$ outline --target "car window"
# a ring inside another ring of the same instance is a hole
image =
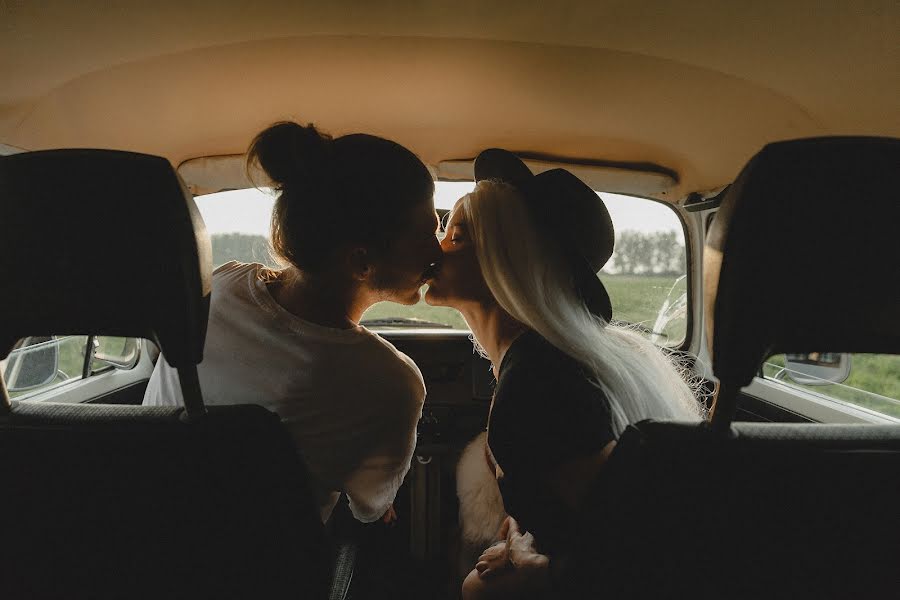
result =
[[[138,362],[140,345],[138,339],[106,336],[70,336],[33,336],[19,340],[6,360],[0,362],[0,367],[11,398],[24,400],[55,387],[102,373],[112,369],[132,369]],[[85,371],[86,360],[90,367]]]
[[[600,193],[609,211],[616,233],[616,240],[613,254],[599,274],[612,300],[614,320],[631,324],[657,344],[669,347],[680,347],[686,339],[689,304],[687,278],[687,257],[684,227],[675,210],[667,204],[647,199],[618,194]]]
[[[685,238],[683,225],[674,210],[666,204],[646,199],[616,194],[600,193],[612,217],[617,237],[615,253],[599,275],[608,289],[614,308],[614,319],[631,324],[655,342],[667,346],[678,347],[685,341],[688,309]],[[270,190],[247,189],[199,196],[195,199],[211,237],[215,267],[231,260],[277,265],[269,250],[269,229],[274,197]],[[385,301],[374,305],[361,318],[375,328],[406,328],[410,327],[468,329],[465,322],[456,309],[430,306],[423,301],[411,307]],[[457,200],[474,188],[474,182],[451,182],[437,181],[434,205],[439,212],[450,210]]]
[[[829,375],[826,370],[815,371],[796,356],[780,354],[771,357],[764,362],[761,373],[763,378],[780,382],[791,387],[805,390],[831,400],[860,407],[893,417],[900,418],[900,355],[875,354],[823,355],[834,360],[844,356],[846,370],[833,381],[829,380]]]

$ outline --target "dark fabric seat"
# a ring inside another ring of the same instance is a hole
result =
[[[563,584],[585,597],[748,598],[774,597],[811,598],[875,597],[896,590],[896,558],[900,545],[900,426],[731,423],[739,390],[753,379],[765,357],[782,352],[900,352],[900,253],[895,230],[900,214],[894,179],[900,160],[900,140],[865,138],[830,138],[770,144],[750,162],[727,194],[710,233],[704,263],[707,328],[712,330],[713,369],[720,386],[712,422],[698,425],[644,421],[626,429],[594,491],[580,564]],[[791,269],[777,269],[777,256],[789,256]]]
[[[593,498],[589,531],[600,532],[590,542],[604,544],[603,550],[568,583],[589,597],[796,598],[874,597],[895,579],[900,529],[896,508],[900,499],[895,475],[900,471],[900,431],[893,426],[735,423],[727,436],[704,426],[646,421],[626,429]]]
[[[196,598],[325,597],[331,568],[327,542],[305,474],[294,445],[276,415],[258,406],[212,407],[204,418],[186,423],[183,408],[150,408],[123,406],[39,404],[15,403],[0,428],[0,478],[3,482],[5,514],[9,517],[3,527],[4,597],[25,598],[117,597]]]
[[[6,357],[19,336],[41,334],[87,334],[148,337],[156,342],[180,376],[186,408],[167,408],[10,402],[0,378],[0,503],[4,516],[0,531],[0,594],[5,598],[257,598],[327,598],[336,551],[329,545],[309,483],[309,475],[291,438],[274,413],[253,405],[205,408],[195,369],[202,358],[211,287],[211,250],[204,226],[190,196],[167,161],[157,157],[115,151],[63,150],[26,153],[0,159],[0,357]],[[342,558],[334,593],[342,597],[353,571]],[[88,242],[102,239],[107,252],[94,256],[82,251]]]

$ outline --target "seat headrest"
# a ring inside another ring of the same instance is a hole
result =
[[[724,383],[742,386],[749,384],[765,358],[775,353],[816,351],[892,353],[900,352],[900,193],[896,179],[900,170],[900,140],[887,138],[837,137],[780,142],[768,145],[749,162],[725,196],[708,235],[704,256],[704,290],[707,329],[711,345],[714,374]]]
[[[188,191],[166,159],[148,155],[108,150],[51,150],[0,157],[0,351],[0,359],[7,356],[17,339],[30,335],[71,334],[95,334],[149,338],[156,341],[174,367],[195,365],[202,360],[209,306],[212,267],[211,248],[205,226]]]

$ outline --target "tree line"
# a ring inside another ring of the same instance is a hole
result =
[[[642,232],[634,230],[624,230],[617,235],[613,257],[603,270],[608,273],[628,275],[641,274],[651,274],[676,276],[686,273],[686,251],[680,235],[674,231]]]
[[[223,234],[212,234],[211,239],[213,258],[213,264],[217,266],[232,260],[249,263],[257,262],[273,266],[277,265],[271,257],[267,238],[263,236],[237,233],[225,233]]]

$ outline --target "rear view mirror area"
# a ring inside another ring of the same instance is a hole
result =
[[[33,336],[24,338],[20,341],[8,357],[3,373],[3,377],[9,392],[22,392],[34,389],[48,384],[56,378],[59,368],[59,345],[56,336]]]
[[[94,371],[107,365],[120,369],[131,369],[137,362],[140,355],[140,343],[138,338],[128,338],[100,336],[94,338],[93,359]]]
[[[844,382],[848,378],[851,368],[851,354],[842,353],[812,352],[814,353],[789,353],[785,354],[784,366],[785,376],[796,383],[803,385],[825,385]]]

